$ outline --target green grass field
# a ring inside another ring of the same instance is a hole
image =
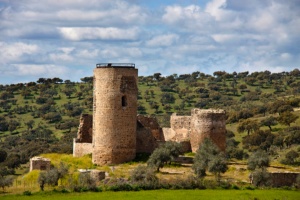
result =
[[[149,191],[127,192],[104,192],[94,193],[90,192],[84,193],[57,193],[53,192],[49,193],[36,193],[30,196],[18,195],[10,195],[0,196],[0,200],[30,200],[35,200],[39,199],[48,200],[58,199],[69,200],[88,200],[103,199],[124,200],[128,199],[133,200],[161,199],[166,200],[170,199],[175,200],[186,200],[184,199],[193,200],[199,199],[220,200],[227,200],[231,199],[238,200],[250,200],[254,199],[259,200],[275,200],[295,200],[300,199],[300,191],[282,190],[277,190],[273,189],[271,190],[155,190]]]

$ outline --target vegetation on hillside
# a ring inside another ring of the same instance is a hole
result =
[[[169,126],[169,117],[171,113],[176,112],[180,115],[189,115],[192,108],[205,108],[225,109],[227,114],[227,143],[226,158],[231,159],[246,159],[254,152],[262,150],[268,153],[272,158],[286,165],[296,166],[300,164],[299,154],[300,134],[300,71],[296,69],[289,72],[273,73],[268,71],[251,73],[247,72],[238,72],[229,73],[222,71],[216,71],[211,75],[198,72],[179,75],[175,74],[164,77],[158,72],[150,76],[139,76],[138,113],[156,116],[161,126]],[[0,85],[0,177],[22,172],[22,165],[28,162],[30,157],[44,153],[72,153],[72,140],[76,135],[80,114],[85,113],[92,113],[92,97],[93,77],[85,77],[78,83],[58,78],[41,78],[34,82],[5,85]]]

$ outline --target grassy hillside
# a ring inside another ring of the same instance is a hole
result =
[[[300,154],[300,130],[300,71],[296,69],[290,72],[278,73],[271,73],[267,71],[254,73],[242,72],[236,73],[216,72],[212,75],[195,72],[191,74],[173,75],[163,77],[157,72],[153,76],[139,77],[138,84],[138,113],[156,116],[162,127],[169,126],[169,117],[171,113],[176,112],[180,115],[189,115],[192,108],[208,108],[225,109],[227,114],[227,123],[226,127],[231,136],[228,139],[228,159],[247,159],[247,155],[258,149],[266,150],[273,158],[273,162],[279,165],[279,161],[292,149]],[[40,79],[35,82],[6,85],[0,85],[0,150],[4,151],[7,155],[4,160],[0,162],[0,167],[7,167],[22,172],[18,167],[28,162],[30,157],[44,153],[72,153],[72,140],[76,135],[80,114],[85,113],[92,113],[93,86],[91,77],[84,77],[80,83],[75,83],[68,80],[64,81],[58,78],[48,79]],[[271,117],[276,121],[271,125],[271,131],[263,122]],[[295,158],[293,165],[300,163],[299,158]],[[256,143],[257,137],[262,142]],[[242,127],[243,123],[249,126]]]

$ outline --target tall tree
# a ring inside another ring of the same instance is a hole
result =
[[[278,124],[276,118],[272,116],[271,116],[269,117],[268,117],[261,121],[261,125],[264,126],[265,126],[269,127],[270,131],[272,131],[272,127],[270,126],[274,126]]]
[[[237,130],[240,134],[241,133],[246,131],[248,135],[252,132],[253,132],[259,129],[259,125],[257,121],[255,120],[245,119],[247,120],[242,120],[238,125]]]

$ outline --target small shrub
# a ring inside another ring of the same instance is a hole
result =
[[[32,195],[31,191],[30,191],[27,190],[23,192],[23,195],[27,196],[31,196]]]
[[[253,190],[256,189],[252,186],[246,186],[245,189],[249,190]]]
[[[133,188],[130,184],[126,183],[121,183],[119,184],[113,185],[108,188],[108,191],[132,191],[133,189]]]
[[[253,179],[253,183],[256,187],[261,186],[269,186],[270,184],[270,176],[266,169],[264,168],[260,168],[262,169],[257,169],[252,172]]]
[[[220,182],[220,187],[223,189],[230,189],[232,187],[230,183],[226,182]]]
[[[62,193],[69,193],[69,191],[68,190],[64,188],[64,189],[61,190]]]
[[[235,185],[232,185],[232,189],[239,190],[240,189],[239,186]]]

